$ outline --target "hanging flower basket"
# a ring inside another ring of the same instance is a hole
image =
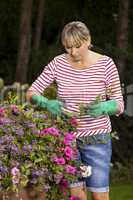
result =
[[[14,191],[17,195],[21,189],[31,186],[37,193],[44,192],[47,200],[66,199],[71,199],[69,192],[69,182],[77,180],[77,179],[80,174],[79,166],[77,166],[76,160],[78,152],[77,152],[75,140],[73,133],[76,129],[77,124],[75,118],[71,116],[65,115],[60,117],[54,118],[46,111],[40,111],[34,108],[30,105],[16,105],[14,100],[11,99],[0,106],[0,192],[3,192],[4,194],[9,191]]]

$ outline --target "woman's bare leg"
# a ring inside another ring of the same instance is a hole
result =
[[[37,200],[45,200],[45,193],[41,193],[38,198]]]
[[[109,200],[109,192],[93,192],[92,195],[92,200]]]
[[[71,197],[72,196],[79,198],[79,200],[87,200],[87,194],[86,189],[82,186],[78,187],[75,187],[70,189],[71,193]]]

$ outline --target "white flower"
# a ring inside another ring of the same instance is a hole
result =
[[[89,177],[92,173],[92,168],[89,164],[88,166],[83,165],[81,166],[80,167],[82,176],[85,177]]]

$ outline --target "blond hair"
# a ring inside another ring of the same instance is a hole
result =
[[[89,40],[91,39],[90,32],[86,25],[82,22],[78,21],[75,21],[71,22],[65,25],[65,27],[63,29],[61,36],[61,40],[63,45],[67,47],[67,46],[80,45],[84,42]]]

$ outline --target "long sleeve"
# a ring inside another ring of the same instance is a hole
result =
[[[118,114],[121,114],[124,110],[124,105],[122,93],[120,82],[120,80],[119,76],[118,71],[114,62],[110,57],[107,62],[106,69],[105,71],[106,83],[107,97],[110,99],[115,99],[117,101],[119,110],[118,109]]]
[[[29,89],[29,91],[34,91],[38,93],[43,93],[43,92],[56,78],[56,61],[54,58],[43,70],[42,72],[36,80],[34,81]]]

